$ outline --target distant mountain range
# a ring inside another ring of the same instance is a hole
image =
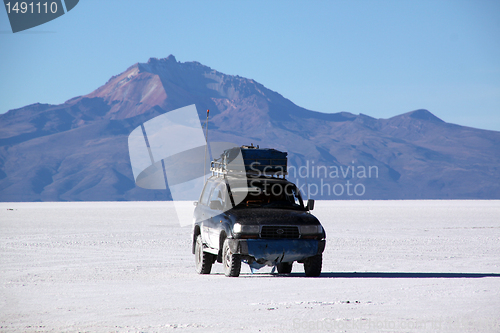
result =
[[[500,132],[477,129],[447,123],[425,110],[417,110],[387,119],[376,119],[363,114],[357,115],[346,112],[330,114],[307,110],[253,80],[221,73],[197,62],[178,62],[172,55],[164,59],[151,58],[147,63],[137,63],[90,94],[73,98],[61,105],[33,104],[0,115],[0,201],[75,201],[128,200],[167,200],[171,197],[168,191],[142,189],[135,186],[128,153],[127,140],[129,133],[143,122],[163,113],[188,105],[195,104],[202,120],[206,115],[205,110],[210,109],[210,140],[259,145],[289,152],[290,177],[305,189],[309,188],[311,197],[319,199],[500,199]]]

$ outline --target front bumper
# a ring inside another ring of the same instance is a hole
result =
[[[260,263],[267,263],[276,264],[282,262],[288,262],[299,261],[312,256],[323,253],[325,246],[325,240],[298,239],[229,239],[229,245],[233,253],[251,257]]]

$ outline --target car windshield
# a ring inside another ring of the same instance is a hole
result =
[[[285,182],[279,182],[267,180],[251,180],[248,184],[248,189],[238,188],[231,189],[234,194],[241,191],[249,191],[242,202],[237,205],[238,208],[245,207],[256,207],[290,209],[305,210],[304,206],[298,190],[293,183]]]

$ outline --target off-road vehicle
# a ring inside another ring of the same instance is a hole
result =
[[[314,200],[309,200],[305,206],[297,186],[286,179],[286,153],[271,149],[259,149],[252,146],[239,147],[224,151],[220,161],[212,161],[212,176],[207,180],[199,200],[195,204],[192,251],[195,256],[196,270],[199,274],[210,274],[212,266],[216,261],[223,264],[225,276],[239,277],[242,260],[254,268],[265,266],[276,266],[278,273],[287,274],[292,271],[293,262],[303,263],[306,276],[319,276],[322,268],[322,254],[325,247],[326,234],[317,218],[310,213],[314,206]],[[238,170],[234,166],[235,156],[241,157],[245,168]]]

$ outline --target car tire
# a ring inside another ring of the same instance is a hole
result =
[[[240,273],[241,267],[241,262],[240,255],[232,253],[230,248],[228,239],[226,239],[223,244],[223,249],[222,258],[224,269],[225,276],[230,277],[238,277]]]
[[[322,254],[320,254],[315,256],[307,258],[304,262],[304,267],[305,273],[307,277],[317,277],[321,274],[322,264]]]
[[[278,273],[283,274],[290,274],[292,270],[293,262],[281,262],[283,263],[279,263],[277,266]]]
[[[195,260],[196,270],[198,274],[210,274],[212,266],[214,259],[212,254],[203,251],[203,247],[201,235],[198,235],[196,239],[195,248]]]

